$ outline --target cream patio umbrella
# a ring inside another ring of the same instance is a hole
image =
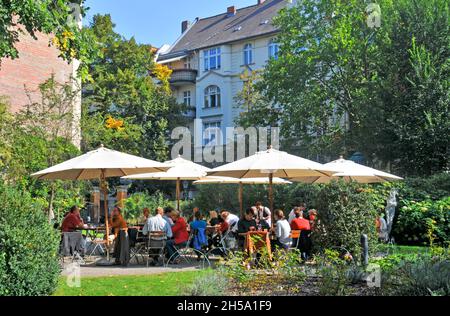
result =
[[[109,231],[108,215],[107,196],[108,192],[106,178],[119,177],[146,172],[151,172],[166,171],[169,167],[162,163],[147,159],[108,149],[101,145],[101,147],[92,151],[31,175],[34,178],[44,180],[86,180],[99,179],[104,196],[104,207],[106,231]],[[107,255],[109,261],[109,251],[107,247]],[[109,239],[107,239],[107,246],[109,245]]]
[[[345,160],[341,155],[340,159],[331,162],[324,165],[326,167],[336,171],[337,172],[330,176],[324,176],[300,178],[290,178],[290,181],[312,183],[328,183],[334,179],[342,178],[346,181],[355,181],[361,183],[379,183],[383,182],[403,180],[403,178],[356,163],[350,160]]]
[[[240,207],[240,215],[243,216],[243,189],[244,185],[261,184],[269,184],[270,181],[269,178],[243,178],[241,179],[229,177],[219,177],[209,176],[211,177],[206,177],[194,182],[194,184],[198,185],[205,184],[239,184],[238,196]],[[291,184],[292,182],[279,178],[273,178],[272,183],[276,185],[277,184]]]
[[[180,210],[180,189],[182,180],[198,180],[205,176],[210,169],[201,165],[194,163],[179,156],[175,159],[170,161],[166,161],[165,165],[169,166],[169,169],[165,172],[161,172],[141,174],[130,176],[123,177],[124,179],[139,180],[155,180],[172,181],[176,181],[176,190],[177,210]]]
[[[336,172],[319,163],[289,154],[288,153],[269,148],[268,150],[259,152],[246,158],[216,168],[208,172],[208,176],[225,176],[237,178],[269,178],[269,202],[272,215],[272,223],[273,221],[273,177],[286,178],[295,178],[329,176]]]

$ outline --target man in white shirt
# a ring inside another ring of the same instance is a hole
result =
[[[227,222],[229,226],[229,230],[232,232],[236,232],[237,230],[237,224],[239,220],[239,217],[227,211],[222,211],[221,214],[222,219]]]
[[[277,239],[274,242],[273,248],[277,248],[288,249],[291,245],[292,241],[290,237],[291,234],[291,230],[290,225],[286,219],[284,214],[282,210],[276,210],[274,216],[275,214],[276,225],[275,230],[275,234]]]
[[[165,233],[167,238],[171,238],[172,236],[172,230],[169,224],[163,217],[164,212],[163,208],[159,207],[156,210],[156,215],[152,217],[148,218],[148,219],[143,229],[143,235],[147,235],[151,232],[163,232]]]
[[[289,224],[291,224],[294,218],[295,219],[296,217],[295,212],[295,208],[298,207],[300,208],[301,212],[304,212],[306,209],[306,203],[302,202],[298,202],[300,203],[297,203],[296,207],[293,208],[289,214],[288,219]]]

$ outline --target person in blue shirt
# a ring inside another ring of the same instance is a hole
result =
[[[190,223],[191,233],[193,233],[193,236],[192,245],[195,249],[200,250],[209,243],[208,242],[206,235],[206,231],[207,223],[204,219],[203,215],[199,212],[196,212],[194,216],[194,220]]]

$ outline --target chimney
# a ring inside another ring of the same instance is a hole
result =
[[[260,5],[264,3],[266,1],[264,0],[258,0],[257,4]]]
[[[183,21],[181,25],[182,33],[183,34],[190,26],[190,22],[186,20],[187,21]]]
[[[236,13],[237,11],[235,6],[231,6],[227,8],[227,15],[228,17],[236,15]]]

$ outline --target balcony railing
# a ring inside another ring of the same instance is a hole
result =
[[[174,85],[178,85],[186,83],[195,83],[196,81],[197,74],[197,70],[191,69],[174,69],[173,71],[170,79],[170,83]]]

